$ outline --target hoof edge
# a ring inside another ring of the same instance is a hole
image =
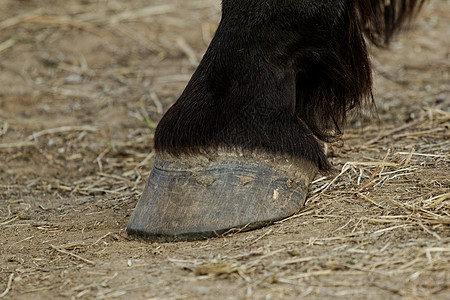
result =
[[[308,187],[317,172],[317,167],[307,161],[291,160],[281,156],[265,154],[248,154],[225,152],[193,156],[176,157],[166,154],[158,154],[144,191],[130,218],[127,227],[128,234],[150,241],[166,242],[171,241],[190,241],[216,237],[228,232],[253,230],[264,226],[292,215],[304,206]]]

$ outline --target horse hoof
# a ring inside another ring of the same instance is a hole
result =
[[[144,191],[132,214],[127,226],[127,234],[151,241],[176,241],[197,240],[220,235],[227,232],[256,229],[292,215],[304,206],[308,187],[317,172],[317,167],[308,161],[288,159],[282,155],[232,153],[227,152],[177,156],[158,153],[155,162]]]

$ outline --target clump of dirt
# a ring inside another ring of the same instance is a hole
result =
[[[109,298],[164,299],[209,299],[214,297],[252,299],[346,298],[363,299],[424,298],[446,299],[449,293],[450,229],[449,127],[450,121],[449,51],[447,34],[450,19],[447,1],[435,1],[428,3],[410,30],[406,31],[387,49],[373,49],[373,62],[375,70],[375,97],[379,117],[356,117],[348,122],[342,148],[332,147],[334,175],[316,177],[304,210],[271,226],[250,232],[233,234],[198,242],[149,243],[128,237],[125,232],[126,223],[143,189],[154,160],[152,149],[154,129],[162,115],[181,93],[211,39],[220,17],[220,2],[215,0],[54,1],[38,0],[23,1],[3,0],[0,16],[0,299],[105,299]]]

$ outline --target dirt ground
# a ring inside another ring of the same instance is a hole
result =
[[[435,0],[427,4],[412,28],[398,37],[389,49],[373,49],[378,118],[364,114],[349,121],[342,148],[333,147],[332,162],[336,169],[333,175],[318,176],[313,185],[305,208],[294,216],[266,228],[197,242],[151,243],[130,238],[125,231],[127,221],[142,191],[153,162],[152,147],[154,128],[164,112],[179,96],[211,39],[220,17],[220,0],[100,0],[51,1],[47,0],[1,0],[0,9],[0,298],[11,299],[307,299],[450,299],[450,95],[449,56],[450,0]]]

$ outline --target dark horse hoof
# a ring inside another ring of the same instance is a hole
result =
[[[152,241],[166,241],[197,240],[216,236],[228,232],[256,229],[292,215],[304,206],[308,187],[317,172],[317,167],[308,161],[288,159],[280,155],[223,152],[176,157],[166,154],[157,154],[155,164],[145,189],[127,225],[128,234]]]

